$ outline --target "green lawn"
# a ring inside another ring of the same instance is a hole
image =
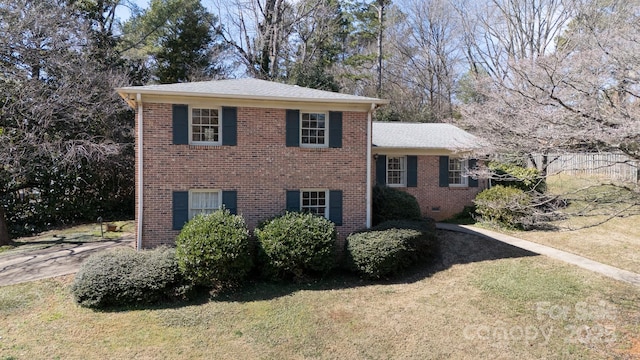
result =
[[[442,257],[434,263],[418,269],[402,278],[383,283],[371,283],[347,276],[306,284],[291,285],[263,283],[251,284],[237,294],[203,299],[199,302],[151,308],[98,312],[76,306],[69,291],[72,276],[0,288],[0,359],[353,359],[476,359],[480,358],[513,359],[565,358],[570,359],[633,358],[640,355],[640,290],[569,265],[486,239],[441,231]]]
[[[627,209],[628,205],[618,202],[621,195],[623,199],[630,200],[635,195],[628,191],[610,186],[602,186],[590,187],[597,183],[598,179],[563,176],[556,175],[548,180],[550,193],[570,193],[571,204],[566,211],[575,212],[579,210],[585,210],[591,215],[573,217],[554,223],[559,229],[551,231],[532,231],[508,232],[514,236],[577,254],[600,262],[638,273],[640,273],[640,217],[637,207]],[[608,218],[610,216],[598,215],[604,212],[609,213],[621,212],[621,217]]]

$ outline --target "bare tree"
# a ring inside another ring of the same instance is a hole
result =
[[[292,24],[299,20],[300,14],[296,14],[292,5],[287,0],[234,0],[229,2],[217,0],[213,6],[219,9],[219,15],[224,26],[220,28],[220,33],[226,42],[233,50],[238,63],[246,67],[248,73],[258,78],[275,79],[280,76],[280,67],[288,47]]]
[[[56,186],[55,174],[61,173],[64,168],[81,166],[87,162],[107,158],[118,153],[123,144],[117,143],[123,133],[131,129],[118,114],[126,110],[113,91],[113,87],[123,85],[126,81],[123,76],[105,68],[90,55],[91,41],[87,22],[63,1],[49,0],[2,0],[0,4],[0,84],[2,91],[0,117],[0,232],[0,245],[9,242],[5,209],[8,199],[26,194],[41,194]]]
[[[459,69],[463,56],[460,50],[461,38],[459,19],[448,0],[428,0],[424,1],[413,0],[403,3],[404,18],[397,22],[389,35],[389,53],[386,72],[388,85],[391,94],[400,94],[394,97],[396,102],[393,106],[401,105],[402,109],[397,110],[408,115],[403,121],[443,121],[453,116],[454,92]]]
[[[464,123],[477,133],[492,141],[495,152],[526,155],[534,153],[546,154],[570,151],[621,151],[636,159],[640,159],[639,144],[640,138],[640,41],[637,36],[640,32],[640,0],[610,0],[599,2],[588,1],[567,3],[549,2],[547,6],[562,5],[553,11],[543,7],[534,11],[535,17],[524,11],[510,15],[510,22],[498,29],[483,22],[486,30],[473,46],[479,54],[474,62],[488,71],[478,73],[475,86],[479,101],[463,105]],[[621,202],[630,201],[629,206],[634,207],[640,204],[636,195],[617,199]],[[639,187],[633,185],[627,189],[637,195]],[[533,24],[518,19],[537,19]],[[548,28],[546,24],[553,24],[554,29]]]
[[[457,3],[456,7],[462,19],[466,34],[467,57],[471,68],[476,69],[481,68],[495,78],[508,78],[510,74],[509,64],[526,60],[534,61],[540,56],[546,55],[554,50],[556,40],[568,23],[576,14],[576,1],[572,0],[489,0],[482,2],[465,0]]]
[[[301,0],[296,5],[297,13],[304,15],[293,24],[292,35],[290,42],[290,52],[284,65],[288,82],[303,86],[333,91],[340,90],[332,71],[333,67],[339,60],[344,42],[348,34],[348,23],[338,0]]]

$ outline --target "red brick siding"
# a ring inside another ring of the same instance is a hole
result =
[[[479,179],[479,187],[439,187],[439,156],[418,156],[418,168],[417,187],[403,188],[397,188],[411,194],[416,197],[420,206],[423,216],[429,217],[439,221],[449,218],[463,210],[465,206],[472,205],[472,201],[479,192],[486,188],[486,181]],[[375,185],[375,161],[373,161],[373,181]]]
[[[343,191],[343,225],[336,227],[342,240],[349,233],[366,226],[366,113],[343,112],[343,147],[336,149],[331,148],[313,149],[285,146],[285,109],[238,108],[237,146],[197,146],[172,144],[172,104],[145,103],[143,111],[144,135],[144,195],[143,248],[153,247],[163,244],[173,244],[178,233],[172,229],[172,192],[200,189],[237,190],[237,211],[244,216],[250,229],[254,228],[259,221],[282,212],[286,205],[286,190],[297,190],[303,188],[319,188]]]

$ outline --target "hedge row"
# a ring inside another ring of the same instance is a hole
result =
[[[251,240],[243,218],[223,210],[205,216],[199,215],[186,224],[176,241],[176,249],[161,248],[153,250],[136,252],[131,249],[122,249],[91,256],[83,265],[74,282],[72,289],[77,302],[84,306],[96,308],[134,304],[148,304],[185,294],[185,290],[198,286],[210,288],[222,288],[243,283],[252,270],[269,279],[296,280],[325,275],[337,266],[336,233],[334,224],[323,217],[302,213],[286,213],[263,223],[255,231],[255,243]],[[350,235],[346,242],[346,258],[350,259],[350,268],[369,278],[377,279],[394,275],[431,255],[436,249],[433,223],[425,221],[393,221],[383,223],[367,231]]]

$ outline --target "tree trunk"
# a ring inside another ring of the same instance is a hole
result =
[[[6,245],[10,245],[11,241],[9,235],[8,228],[6,220],[5,212],[4,208],[0,205],[0,246]]]
[[[385,5],[384,0],[379,0],[378,5],[378,23],[377,46],[377,96],[380,97],[382,96],[382,72],[383,46],[384,24],[384,13]]]

